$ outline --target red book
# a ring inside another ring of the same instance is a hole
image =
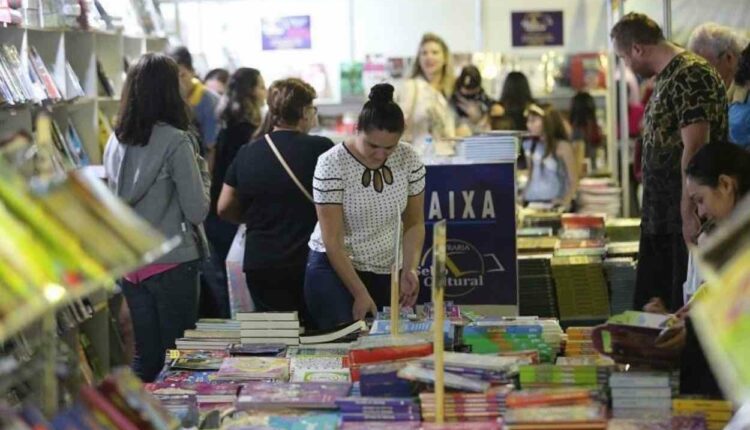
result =
[[[386,347],[378,348],[353,350],[349,352],[349,360],[352,366],[369,363],[384,362],[427,356],[433,354],[433,345],[430,343],[418,344],[420,345]]]
[[[506,399],[507,406],[511,408],[535,406],[539,406],[543,405],[550,406],[577,404],[584,404],[592,402],[590,391],[585,389],[575,389],[555,390],[551,389],[547,390],[519,391],[510,393]]]
[[[95,389],[89,386],[83,386],[80,391],[81,397],[84,401],[94,413],[101,416],[115,426],[117,430],[139,430],[138,426],[128,420],[126,416],[120,411],[101,394]]]

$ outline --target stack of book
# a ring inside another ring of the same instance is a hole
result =
[[[601,257],[593,256],[572,256],[568,257],[553,257],[552,262],[552,272],[555,282],[559,314],[562,321],[585,321],[606,319],[610,313],[608,290],[604,274]]]
[[[579,181],[578,196],[579,212],[584,213],[604,213],[611,216],[618,216],[621,212],[621,189],[615,185],[611,179],[605,178],[584,178]]]
[[[681,398],[672,400],[672,412],[673,416],[698,416],[703,417],[706,421],[706,430],[719,430],[724,429],[732,418],[734,411],[731,402],[719,400],[712,400],[692,398]]]
[[[560,242],[555,252],[555,256],[570,256],[591,255],[604,256],[606,253],[606,247],[604,223],[604,216],[598,215],[563,214],[561,219],[562,229],[560,232]]]
[[[231,320],[217,319],[202,319],[197,322],[195,329],[185,331],[182,338],[176,340],[177,349],[184,350],[226,350],[229,346],[240,342],[240,334],[239,323]]]
[[[216,381],[289,381],[289,360],[282,357],[256,357],[244,356],[242,357],[229,357],[224,359],[219,370],[214,377]]]
[[[241,344],[265,344],[272,343],[290,345],[299,345],[300,341],[300,324],[298,318],[297,311],[291,312],[240,312],[236,314],[236,319],[240,322],[241,336]]]
[[[0,48],[0,90],[0,105],[18,106],[27,103],[40,103],[46,101],[56,102],[61,100],[62,96],[48,69],[34,47],[29,46],[28,62],[23,62],[15,45],[4,44]]]
[[[518,138],[518,134],[514,132],[505,132],[482,135],[478,135],[465,138],[459,142],[457,152],[458,156],[475,163],[490,162],[515,162],[519,145]]]
[[[552,276],[551,267],[551,254],[537,254],[535,255],[522,255],[518,257],[519,284],[519,314],[525,316],[537,316],[545,318],[558,318],[557,304],[554,281]]]
[[[472,353],[505,353],[527,351],[537,351],[541,362],[552,362],[561,349],[562,337],[563,333],[558,321],[554,319],[541,319],[534,317],[492,319],[488,318],[471,323],[464,328],[464,342],[472,347]]]
[[[199,410],[216,409],[227,409],[232,407],[237,398],[237,393],[239,389],[240,385],[235,383],[192,383],[170,382],[158,382],[146,384],[146,389],[159,399],[163,399],[167,400],[173,396],[178,395],[195,397]]]
[[[506,398],[513,390],[513,386],[500,386],[492,388],[484,393],[463,393],[457,392],[445,394],[445,415],[446,421],[480,421],[497,419],[506,413]],[[422,419],[428,422],[435,421],[436,403],[434,393],[423,392],[419,394],[422,410]]]
[[[556,237],[546,236],[541,237],[517,237],[517,244],[519,255],[532,255],[552,253],[559,247],[560,240]]]
[[[519,370],[521,387],[524,389],[543,388],[560,388],[567,387],[584,388],[594,390],[600,390],[606,387],[610,371],[608,368],[592,365],[562,365],[541,364],[537,365],[522,365]]]
[[[608,218],[605,223],[606,235],[610,242],[628,242],[639,241],[640,237],[640,218]]]
[[[511,384],[518,373],[518,366],[529,362],[528,360],[520,357],[505,357],[453,352],[444,352],[444,369],[446,373],[450,373],[469,378],[488,382],[491,386]],[[434,356],[428,356],[418,360],[420,365],[428,369],[434,369]]]
[[[672,375],[668,372],[620,372],[612,373],[609,380],[612,398],[612,414],[614,418],[670,417],[672,407],[672,398],[674,387]]]
[[[522,220],[522,228],[548,228],[552,229],[554,235],[557,233],[561,227],[561,214],[557,212],[531,212],[523,215]]]
[[[407,365],[407,360],[399,360],[397,361],[389,362],[378,364],[363,365],[359,367],[359,381],[356,385],[362,396],[387,397],[409,397],[415,394],[415,384],[406,379],[399,378],[398,372]]]
[[[707,430],[707,425],[704,418],[697,416],[674,416],[670,418],[661,418],[655,417],[651,418],[631,419],[614,418],[609,420],[607,429],[610,430],[699,430]]]
[[[505,430],[531,430],[550,429],[573,430],[607,430],[607,418],[606,407],[598,404],[583,405],[519,408],[509,409],[504,416]]]
[[[610,311],[613,315],[621,313],[632,308],[634,300],[636,276],[636,263],[631,257],[621,257],[617,258],[609,258],[605,259],[603,265],[608,283],[610,294]]]
[[[609,258],[626,257],[630,258],[633,260],[637,259],[638,254],[639,250],[639,241],[632,241],[630,242],[611,242],[607,244],[607,255]]]
[[[599,352],[595,349],[592,337],[593,327],[578,327],[572,326],[567,328],[566,333],[567,337],[565,347],[565,356],[568,357],[593,356],[597,356]]]
[[[241,386],[238,399],[236,403],[238,409],[243,410],[274,409],[329,409],[333,410],[337,408],[336,400],[349,396],[351,384],[335,383],[330,384],[322,383],[293,383],[256,381],[246,383]]]
[[[420,421],[420,409],[419,402],[413,398],[362,397],[348,397],[335,400],[341,415],[342,421],[347,422],[393,421]]]
[[[365,365],[384,364],[426,356],[433,353],[433,346],[430,340],[431,334],[405,334],[394,337],[389,335],[377,336],[364,336],[351,345],[348,355],[352,381],[360,381],[360,368]]]

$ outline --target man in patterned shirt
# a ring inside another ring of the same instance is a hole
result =
[[[643,182],[644,188],[640,244],[634,305],[637,310],[645,305],[648,310],[664,309],[674,311],[682,306],[682,285],[686,278],[687,262],[687,243],[694,243],[700,226],[695,207],[684,191],[684,170],[695,152],[704,144],[710,141],[725,141],[727,133],[726,92],[722,81],[713,67],[702,58],[666,41],[660,28],[654,21],[642,14],[630,13],[623,17],[613,28],[610,34],[617,56],[637,74],[643,78],[655,77],[654,92],[646,108],[643,133]]]

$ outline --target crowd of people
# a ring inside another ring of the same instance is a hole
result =
[[[398,90],[389,84],[375,84],[359,114],[356,135],[340,143],[309,134],[317,125],[316,90],[296,77],[275,81],[267,88],[260,70],[242,67],[231,73],[221,69],[211,70],[203,80],[197,79],[189,50],[181,46],[165,54],[145,54],[128,72],[116,129],[107,145],[104,158],[108,182],[118,195],[167,236],[183,238],[176,250],[121,280],[135,335],[134,370],[146,381],[153,380],[163,365],[164,353],[201,316],[229,317],[224,262],[241,223],[247,227],[243,268],[252,300],[259,311],[297,311],[305,326],[326,329],[373,313],[389,303],[393,233],[403,228],[403,256],[399,295],[402,305],[415,304],[419,290],[417,267],[424,240],[424,192],[427,173],[420,154],[428,140],[468,135],[492,129],[525,130],[528,136],[520,149],[529,178],[522,197],[527,202],[549,202],[565,208],[573,207],[579,179],[584,173],[578,154],[585,154],[593,168],[596,163],[595,151],[604,144],[593,97],[584,91],[572,97],[569,118],[551,106],[534,100],[526,77],[520,72],[509,73],[497,101],[484,91],[480,69],[468,65],[455,77],[448,45],[437,35],[427,34],[421,39],[411,75]],[[750,146],[750,52],[731,31],[711,24],[697,28],[686,50],[666,40],[657,24],[643,14],[628,14],[610,32],[617,56],[642,80],[652,79],[653,93],[643,115],[641,131],[644,195],[635,308],[656,312],[678,312],[686,320],[685,328],[663,346],[697,353],[686,304],[701,282],[696,268],[688,262],[688,247],[709,231],[706,225],[724,220],[748,187],[748,154],[740,148]]]

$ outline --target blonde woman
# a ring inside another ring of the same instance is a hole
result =
[[[455,136],[455,120],[449,102],[455,83],[455,78],[449,49],[445,42],[437,35],[430,33],[426,33],[421,40],[410,78],[404,84],[397,101],[404,113],[406,122],[406,129],[404,135],[404,140],[411,142],[419,154],[423,151],[424,142],[427,137],[431,137],[436,140]]]

